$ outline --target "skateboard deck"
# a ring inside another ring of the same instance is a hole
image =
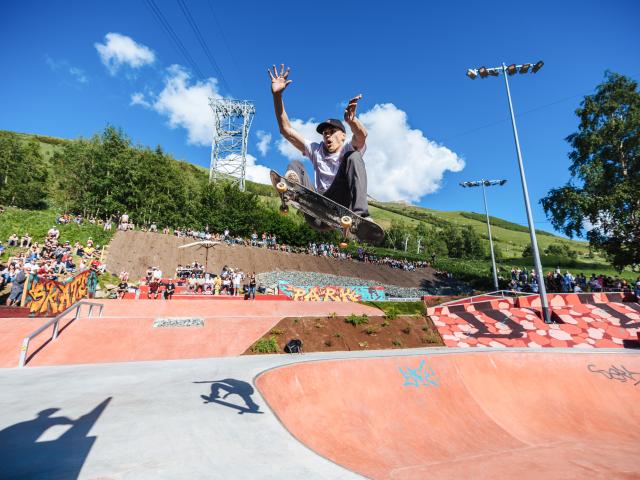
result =
[[[383,241],[384,231],[379,225],[356,214],[344,206],[298,183],[289,180],[272,170],[270,174],[272,183],[279,195],[281,200],[280,212],[288,213],[289,204],[296,207],[310,217],[333,229],[341,230],[345,241],[350,234],[362,242],[378,245]]]

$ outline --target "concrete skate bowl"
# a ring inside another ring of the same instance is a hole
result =
[[[256,379],[259,390],[285,427],[300,441],[319,454],[355,472],[374,479],[512,478],[640,478],[637,454],[640,446],[640,354],[480,352],[420,355],[298,363],[265,372]]]

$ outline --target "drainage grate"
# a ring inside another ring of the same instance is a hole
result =
[[[160,317],[155,320],[153,324],[153,328],[162,328],[185,327],[204,327],[204,321],[202,318],[192,317]]]

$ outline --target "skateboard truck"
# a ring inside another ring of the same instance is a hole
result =
[[[344,249],[348,246],[347,237],[349,231],[351,227],[353,222],[350,216],[345,215],[341,217],[340,221],[343,237],[343,241],[339,244],[340,248]]]
[[[281,214],[287,215],[289,212],[289,207],[286,202],[285,195],[287,191],[287,185],[283,182],[281,181],[276,184],[276,189],[280,195],[281,203],[280,207],[279,208]]]

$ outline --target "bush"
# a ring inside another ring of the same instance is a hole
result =
[[[275,336],[272,336],[267,339],[259,339],[251,348],[252,353],[264,353],[262,354],[271,353],[278,353],[280,350]]]
[[[345,320],[346,323],[349,323],[355,326],[368,323],[368,316],[365,314],[360,315],[350,314]]]
[[[422,342],[426,344],[438,344],[441,342],[440,337],[437,332],[433,331],[434,330],[429,330],[422,338]]]

